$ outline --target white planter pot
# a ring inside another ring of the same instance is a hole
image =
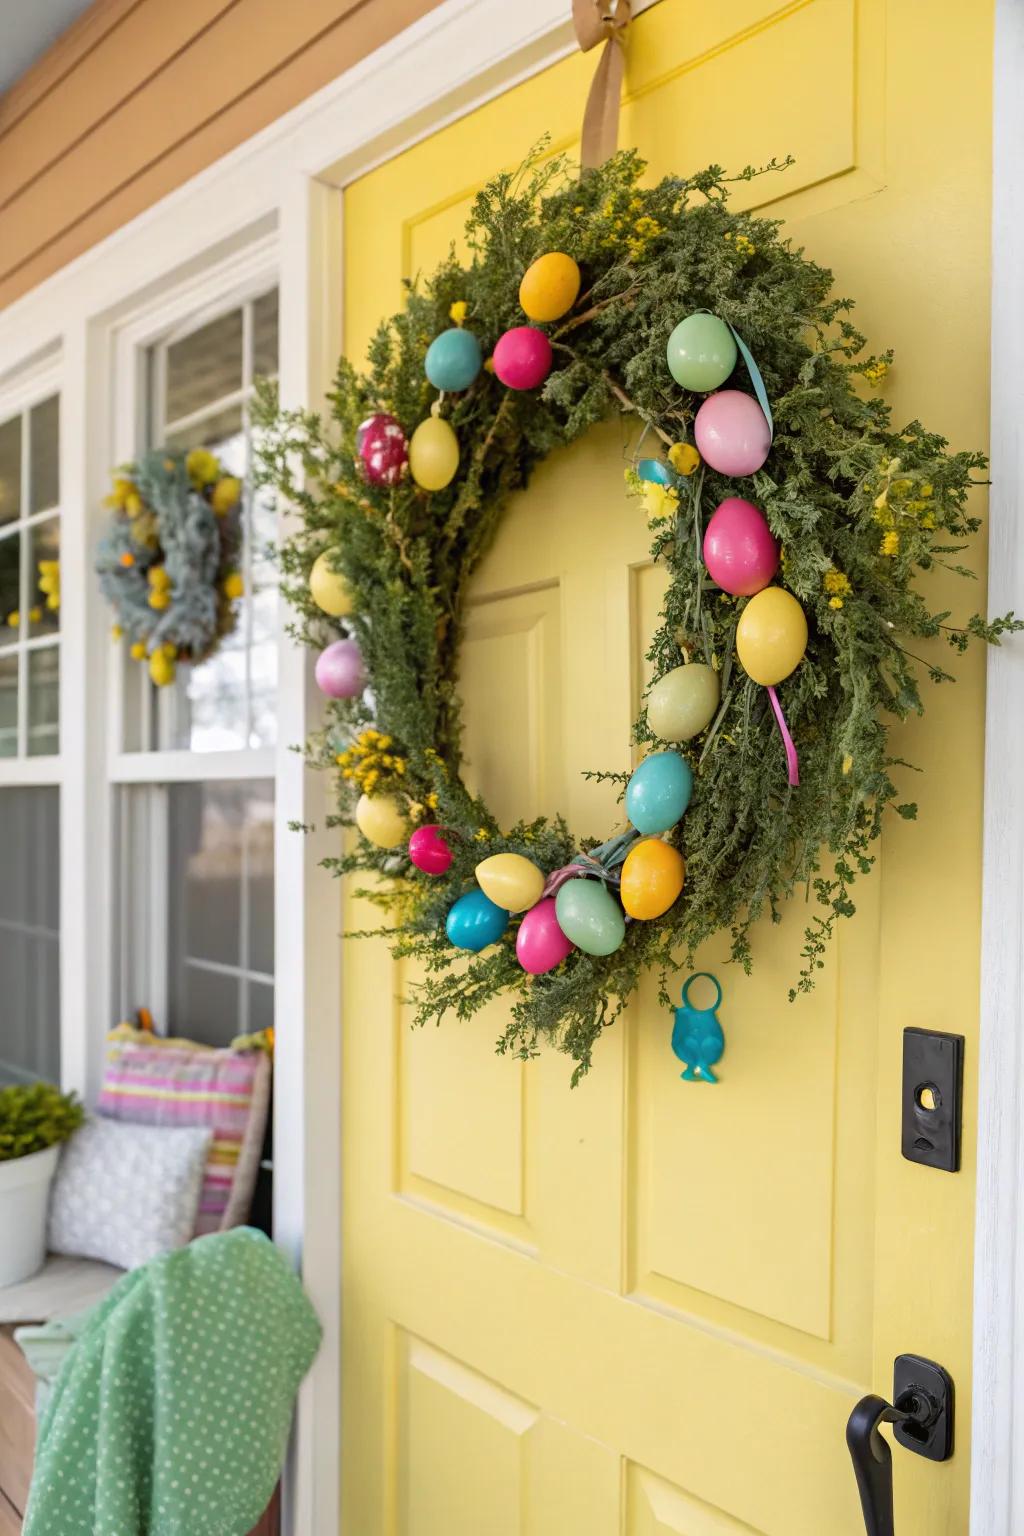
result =
[[[28,1278],[42,1268],[46,1254],[46,1233],[49,1190],[59,1157],[60,1146],[52,1146],[34,1154],[0,1162],[0,1287],[12,1285]]]

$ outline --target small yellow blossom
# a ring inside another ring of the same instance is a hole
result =
[[[12,610],[7,617],[7,623],[10,628],[17,630],[20,626],[21,619],[19,610]]]
[[[468,303],[464,300],[457,300],[452,303],[449,308],[449,317],[456,326],[463,326],[468,313]]]
[[[123,630],[119,624],[114,624],[111,629],[111,637],[114,642],[118,641],[122,638]]]
[[[215,455],[205,449],[194,449],[186,457],[186,471],[191,482],[197,489],[201,489],[217,480],[219,475],[219,466]]]
[[[889,370],[889,364],[883,360],[879,360],[863,369],[864,378],[873,383],[879,382],[885,378]]]
[[[165,590],[159,589],[154,589],[149,593],[148,604],[155,611],[164,611],[170,606],[171,599],[170,593]]]
[[[484,371],[493,375],[495,371],[493,356],[489,356],[484,362],[483,367]]]
[[[880,555],[887,557],[893,557],[898,553],[900,545],[900,536],[898,532],[891,530],[884,534],[880,547]]]
[[[927,482],[920,486],[919,493],[922,498],[930,498],[933,494],[933,487],[931,483]]]
[[[751,256],[756,253],[756,247],[752,241],[744,234],[738,234],[735,239],[734,244],[734,249],[740,254],[744,256]]]
[[[678,508],[678,493],[674,488],[666,487],[654,482],[644,482],[642,493],[643,504],[649,523],[654,523],[676,515]]]
[[[933,514],[929,513],[921,517],[921,527],[925,529],[934,529],[937,525]]]
[[[825,592],[841,598],[851,594],[852,588],[845,574],[834,569],[824,573],[823,584]]]
[[[421,802],[413,801],[408,805],[408,814],[411,821],[421,821],[426,810]]]
[[[488,836],[486,829],[482,827],[479,827],[474,835],[474,840],[481,842],[486,841]]]
[[[425,803],[429,809],[437,809],[439,801],[437,793],[432,791],[426,797]]]
[[[146,655],[146,648],[144,642],[134,642],[130,649],[131,658],[137,661],[141,661],[145,659]]]
[[[580,215],[585,212],[584,205],[575,205],[572,211],[574,215]]]
[[[230,600],[235,600],[243,596],[245,589],[244,578],[240,572],[231,572],[222,583],[222,589],[225,596]]]
[[[844,602],[842,598],[838,596],[835,596],[829,599],[829,607],[835,610],[839,610],[843,608]]]
[[[677,442],[672,445],[668,454],[669,463],[676,472],[685,478],[693,474],[701,462],[699,453],[694,445],[686,442]]]
[[[844,776],[848,775],[852,769],[854,761],[852,755],[846,754],[843,759],[842,764],[842,772]]]

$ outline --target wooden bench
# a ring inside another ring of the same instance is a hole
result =
[[[35,1378],[13,1337],[13,1328],[0,1326],[0,1536],[20,1536],[32,1470],[35,1442]],[[278,1536],[280,1527],[278,1490],[251,1536]]]

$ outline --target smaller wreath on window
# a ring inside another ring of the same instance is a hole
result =
[[[159,449],[114,472],[112,492],[105,503],[114,509],[113,521],[98,547],[96,565],[102,592],[115,610],[114,640],[128,642],[132,658],[148,665],[149,675],[158,687],[174,681],[178,662],[198,663],[210,657],[234,627],[245,583],[241,571],[241,484],[207,448],[186,452]]]

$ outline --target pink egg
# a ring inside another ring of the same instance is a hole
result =
[[[345,639],[333,642],[320,654],[315,665],[315,681],[320,690],[330,698],[341,699],[352,698],[361,693],[365,683],[365,671],[360,648],[355,640]]]
[[[533,975],[542,974],[552,969],[568,956],[574,947],[559,925],[556,916],[556,902],[553,896],[541,900],[526,913],[519,927],[516,942],[517,957],[524,970]]]
[[[515,390],[527,390],[539,386],[549,374],[552,364],[552,351],[550,341],[544,332],[532,326],[521,326],[506,331],[497,342],[493,355],[494,372],[503,384]]]
[[[408,848],[409,856],[412,863],[423,872],[434,876],[444,874],[453,862],[453,852],[441,833],[441,828],[435,824],[427,824],[417,829],[410,838]]]
[[[754,397],[738,390],[722,390],[709,396],[698,410],[694,425],[696,445],[702,457],[710,467],[727,476],[745,476],[755,473],[764,464],[771,446],[771,432],[763,411]]]
[[[391,486],[398,484],[406,472],[408,448],[404,432],[396,419],[388,413],[378,412],[365,419],[358,428],[356,438],[357,463],[365,479],[371,484]]]
[[[751,596],[768,585],[777,571],[779,563],[779,547],[760,509],[746,499],[731,497],[721,502],[709,521],[703,541],[703,559],[710,575],[722,590],[733,595]]]

